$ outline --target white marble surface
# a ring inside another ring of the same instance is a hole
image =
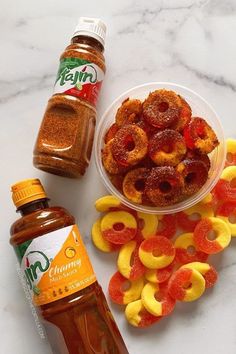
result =
[[[36,135],[47,100],[51,94],[60,54],[68,43],[79,15],[101,17],[107,23],[108,31],[106,45],[107,72],[99,105],[99,117],[116,96],[135,85],[153,81],[172,81],[189,87],[201,94],[212,104],[220,116],[227,136],[235,136],[236,86],[236,49],[235,44],[236,22],[236,0],[149,0],[143,1],[133,0],[67,1],[57,0],[31,1],[0,0],[1,9],[0,36],[1,53],[0,60],[0,98],[1,120],[0,138],[1,146],[1,217],[0,260],[1,277],[0,288],[0,353],[34,354],[51,353],[47,342],[40,338],[17,276],[15,255],[8,243],[10,225],[16,218],[9,191],[10,184],[23,178],[40,177],[52,199],[52,204],[60,204],[68,208],[77,218],[100,282],[106,292],[108,279],[116,267],[113,256],[99,254],[92,246],[90,240],[90,226],[97,216],[93,208],[93,201],[105,192],[97,174],[93,160],[85,177],[78,181],[47,175],[32,168],[32,151]],[[133,329],[127,325],[122,312],[115,305],[111,307],[131,354],[161,353],[172,354],[236,354],[236,266],[235,255],[236,243],[232,242],[231,247],[214,260],[220,275],[219,284],[198,302],[191,304],[178,304],[174,314],[151,328],[144,330]]]

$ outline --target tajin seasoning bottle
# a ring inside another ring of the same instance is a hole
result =
[[[68,211],[61,207],[49,207],[48,199],[42,186],[38,179],[30,179],[18,183],[11,187],[13,200],[21,217],[12,225],[10,242],[14,248],[29,289],[32,295],[32,300],[43,323],[54,354],[129,354],[124,343],[117,326],[109,309],[104,295],[100,286],[97,281],[80,234],[74,218]]]
[[[54,89],[53,95],[49,100],[40,128],[34,150],[34,155],[33,160],[34,166],[42,170],[58,175],[75,178],[82,176],[85,172],[90,160],[93,143],[96,118],[96,104],[104,76],[105,70],[105,60],[103,55],[106,26],[100,19],[81,17],[70,44],[61,55],[59,68]]]

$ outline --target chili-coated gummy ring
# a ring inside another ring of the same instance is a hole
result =
[[[135,165],[139,162],[146,156],[148,148],[148,141],[146,133],[142,129],[135,125],[126,125],[120,129],[116,134],[111,147],[113,155],[116,161],[117,161],[122,165],[126,166]]]
[[[139,258],[138,251],[139,253],[139,244],[135,241],[133,240],[122,246],[119,252],[117,263],[118,269],[121,274],[126,278],[132,280],[136,280],[143,276],[146,270],[144,266],[141,262]]]
[[[197,225],[194,231],[194,240],[199,250],[208,254],[215,254],[220,252],[228,246],[231,240],[231,235],[229,227],[224,221],[218,218],[214,217],[207,218],[203,218]],[[213,239],[210,239],[212,231],[215,234]]]
[[[160,269],[147,269],[145,273],[145,277],[149,282],[156,283],[162,283],[167,281],[170,277],[174,270],[176,265],[175,261],[174,260],[171,264],[164,268]]]
[[[137,212],[138,224],[138,228],[139,226],[142,235],[144,239],[146,239],[155,235],[157,230],[158,224],[158,219],[156,215],[152,214],[148,214],[141,212]]]
[[[158,228],[156,234],[158,236],[164,236],[170,239],[170,238],[174,237],[175,234],[177,229],[176,215],[174,214],[166,214],[164,215],[159,215],[157,216],[159,221]]]
[[[224,165],[229,166],[235,166],[236,164],[236,140],[234,139],[227,139],[226,141],[227,147],[227,149],[226,164]]]
[[[208,176],[208,172],[205,165],[202,161],[192,160],[188,160],[186,159],[179,163],[176,169],[182,176],[184,180],[184,194],[187,195],[191,195],[199,191],[204,184],[206,183]]]
[[[128,242],[136,236],[137,230],[137,223],[135,217],[131,213],[124,211],[114,211],[108,213],[102,218],[101,225],[101,229],[103,237],[108,241],[115,244],[124,244]]]
[[[177,263],[184,264],[195,262],[204,262],[207,260],[208,256],[207,254],[203,252],[198,250],[193,237],[193,233],[186,233],[177,237],[174,244],[176,252],[176,254],[175,259]]]
[[[154,269],[159,269],[164,268],[170,264],[171,264],[175,256],[175,249],[171,241],[166,238],[167,237],[161,236],[155,236],[144,240],[141,244],[139,248],[139,257],[141,261],[147,268]]]
[[[186,153],[186,145],[184,139],[181,134],[174,130],[167,129],[158,133],[157,133],[150,139],[149,144],[149,155],[156,164],[160,166],[164,166],[168,165],[171,166],[175,166],[182,160]]]
[[[176,124],[173,125],[172,129],[174,129],[180,132],[184,131],[183,130],[187,125],[190,122],[191,118],[192,112],[191,108],[184,98],[179,95],[179,97],[181,101],[181,106],[180,115],[178,120]]]
[[[183,230],[189,232],[193,232],[200,219],[203,217],[210,217],[214,216],[214,212],[212,207],[208,204],[204,204],[201,202],[183,211],[176,214],[178,226]]]
[[[161,320],[163,318],[160,316],[158,317],[151,314],[146,310],[142,303],[142,300],[137,300],[130,303],[126,306],[125,313],[126,318],[129,323],[135,327],[145,328],[146,327],[150,326],[155,323]]]
[[[107,131],[104,137],[104,140],[105,144],[106,144],[115,137],[116,132],[120,129],[119,128],[116,123],[113,123]]]
[[[196,300],[204,293],[205,289],[205,280],[203,276],[198,271],[194,269],[180,268],[172,275],[168,283],[168,289],[170,296],[177,300],[186,302],[190,302]]]
[[[223,220],[229,227],[231,232],[231,236],[234,237],[236,237],[236,223],[234,222],[236,217],[236,202],[225,202],[217,208],[216,213],[217,218],[219,218]],[[233,218],[233,222],[232,220]]]
[[[179,96],[175,92],[162,89],[150,93],[148,97],[143,104],[143,116],[147,123],[157,128],[163,129],[175,124],[179,118],[181,110],[181,100]]]
[[[155,316],[165,316],[170,314],[173,310],[175,306],[176,300],[171,297],[168,293],[167,285],[165,284],[156,284],[148,282],[144,287],[141,294],[141,299],[144,306],[148,312]],[[158,301],[157,299],[158,296]]]
[[[186,155],[186,159],[201,161],[204,163],[207,169],[207,171],[209,171],[211,166],[211,162],[209,156],[206,154],[202,154],[195,152],[197,151],[192,150],[188,150],[187,154]]]
[[[117,111],[115,119],[116,121],[117,126],[120,127],[124,125],[125,124],[130,124],[138,122],[140,118],[142,111],[142,104],[140,100],[136,99],[131,99],[127,98],[121,105]]]
[[[102,219],[100,218],[93,224],[91,234],[92,232],[92,240],[95,246],[100,250],[104,252],[110,252],[118,250],[120,247],[120,245],[116,245],[111,243],[104,238],[101,231],[101,221]]]
[[[218,278],[218,274],[215,268],[211,265],[207,263],[197,262],[193,262],[191,263],[186,264],[180,268],[183,268],[194,269],[201,273],[205,280],[205,284],[206,288],[210,288],[213,287],[216,282]]]
[[[128,172],[124,178],[123,183],[123,192],[127,199],[128,199],[138,204],[142,204],[143,202],[144,192],[146,181],[147,178],[150,172],[148,169],[144,168],[138,168]]]
[[[164,206],[171,205],[179,201],[182,197],[184,183],[183,178],[180,173],[175,170],[174,167],[166,166],[159,167],[153,168],[149,176],[146,181],[146,186],[145,191],[147,195],[151,202],[157,206]]]
[[[118,304],[127,304],[140,298],[141,293],[144,285],[144,282],[143,277],[133,281],[131,281],[124,277],[118,272],[116,272],[111,278],[109,283],[108,290],[110,296],[113,302],[117,303]],[[130,286],[129,287],[126,291],[125,289],[126,285]]]
[[[106,171],[111,174],[118,174],[122,173],[127,170],[115,160],[112,154],[112,147],[114,139],[112,139],[106,144],[102,150],[102,159],[103,165]]]
[[[204,119],[199,117],[194,117],[196,118],[192,118],[192,119],[188,125],[184,130],[184,135],[187,147],[190,149],[195,150],[200,153],[203,154],[207,154],[213,151],[219,144],[219,142],[216,135],[214,131],[210,126]]]

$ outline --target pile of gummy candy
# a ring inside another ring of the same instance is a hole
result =
[[[208,261],[208,257],[224,250],[230,243],[232,237],[236,236],[236,188],[235,184],[236,176],[236,140],[227,139],[227,157],[226,164],[220,179],[214,189],[198,204],[177,214],[165,215],[146,214],[132,210],[125,206],[115,197],[110,195],[102,197],[95,202],[96,210],[104,214],[94,224],[92,228],[92,238],[94,245],[102,252],[118,252],[117,266],[118,270],[111,278],[109,284],[109,295],[116,304],[126,305],[125,312],[126,318],[130,324],[136,327],[147,327],[173,312],[177,301],[191,302],[201,297],[206,289],[214,286],[218,277],[217,271]]]

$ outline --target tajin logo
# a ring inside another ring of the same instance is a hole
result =
[[[48,269],[50,265],[50,261],[46,255],[43,252],[39,251],[30,251],[30,252],[26,254],[25,263],[25,269],[24,271],[26,279],[28,285],[31,290],[33,289],[34,291],[34,283],[38,278],[40,274],[46,272]],[[29,256],[34,253],[34,258],[37,257],[37,259],[34,263],[30,264],[30,261]]]
[[[93,84],[97,82],[97,72],[95,68],[91,65],[88,64],[83,66],[81,70],[78,70],[78,68],[70,69],[66,67],[62,70],[58,78],[58,79],[60,86],[64,86],[66,83],[70,83],[70,85],[78,85],[78,83],[91,83]]]

